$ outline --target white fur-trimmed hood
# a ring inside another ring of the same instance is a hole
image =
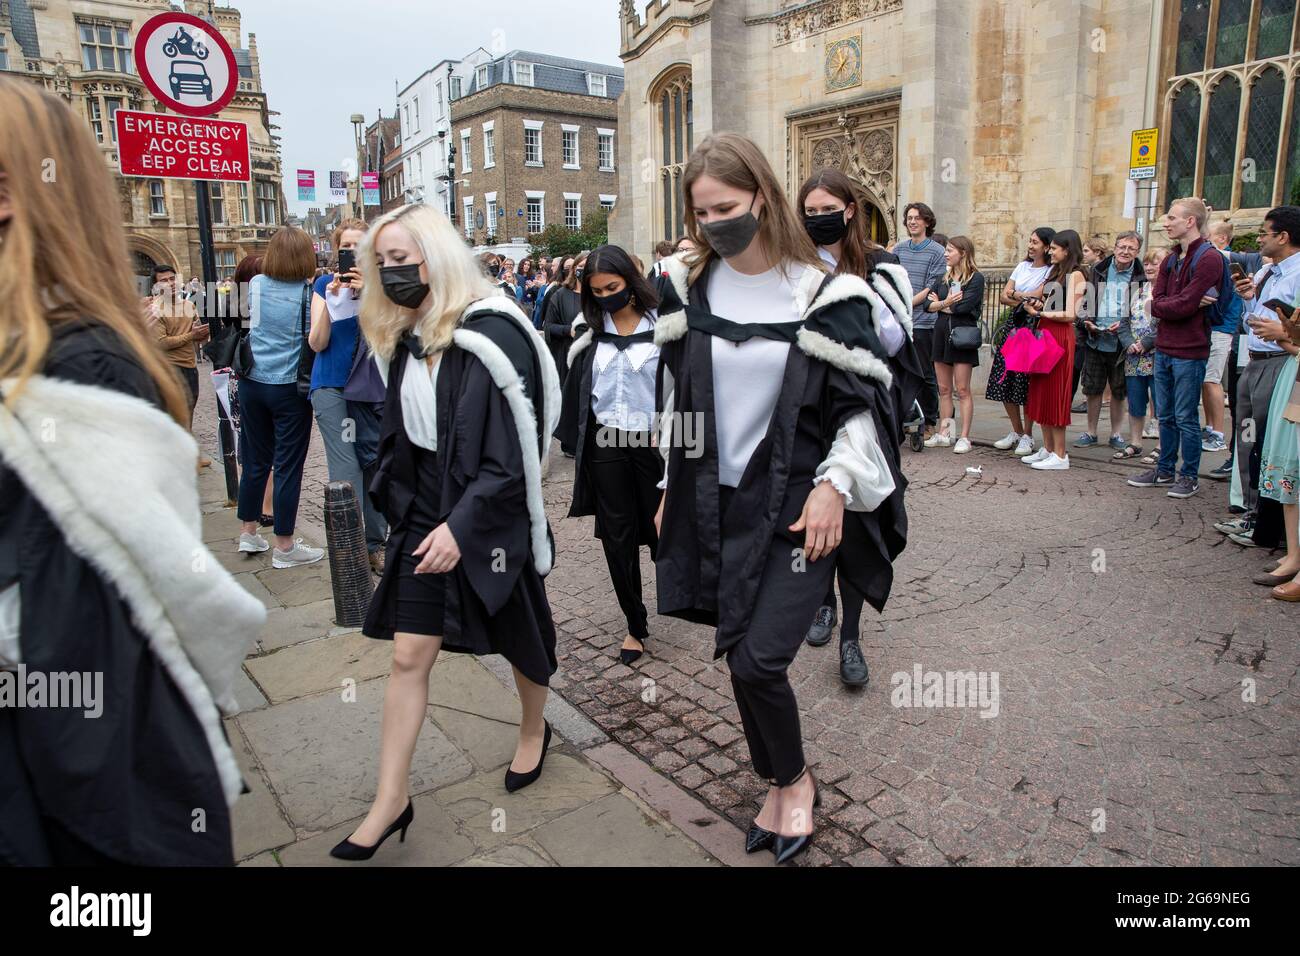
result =
[[[463,313],[453,334],[454,343],[478,358],[506,399],[514,418],[524,464],[527,504],[530,521],[530,534],[535,566],[538,573],[544,576],[553,568],[554,556],[542,493],[542,481],[548,468],[551,437],[559,423],[561,395],[557,368],[540,335],[512,298],[504,296],[494,296],[474,302]],[[545,443],[542,455],[538,453],[538,427],[532,398],[526,394],[518,373],[504,352],[487,335],[462,327],[475,313],[496,312],[507,314],[526,330],[541,369]]]
[[[242,777],[221,726],[221,712],[237,712],[233,688],[244,658],[267,617],[262,603],[239,586],[203,543],[195,466],[199,452],[193,438],[165,413],[141,399],[111,390],[39,376],[30,379],[8,409],[0,402],[0,456],[47,511],[73,552],[89,563],[123,598],[137,627],[186,700],[203,729],[228,802],[233,805],[242,788]],[[17,384],[9,379],[2,384],[7,392]]]

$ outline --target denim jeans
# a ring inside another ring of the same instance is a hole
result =
[[[342,390],[337,388],[318,387],[311,394],[311,402],[325,449],[329,481],[351,482],[363,515],[363,523],[368,551],[374,554],[384,546],[387,524],[371,503],[363,475],[362,452],[360,445],[362,423],[350,417],[351,404],[342,398]]]
[[[1199,410],[1202,385],[1208,360],[1175,358],[1157,350],[1155,357],[1155,403],[1159,411],[1161,453],[1157,470],[1160,475],[1174,475],[1181,445],[1182,460],[1180,474],[1194,480],[1198,479],[1202,449]]]
[[[268,476],[274,466],[273,484],[274,534],[291,537],[295,528],[304,465],[311,435],[312,409],[308,401],[300,396],[295,383],[266,384],[247,377],[239,381],[241,472],[237,514],[240,521],[258,521]]]

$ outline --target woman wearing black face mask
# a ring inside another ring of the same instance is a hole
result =
[[[427,712],[429,673],[440,651],[503,655],[513,667],[522,712],[515,756],[505,776],[506,791],[515,791],[538,779],[551,734],[543,716],[550,675],[556,670],[555,633],[543,582],[553,563],[553,540],[546,520],[541,484],[559,408],[559,381],[535,329],[514,303],[501,298],[448,220],[431,205],[408,205],[375,221],[358,255],[365,281],[360,313],[361,327],[387,380],[377,473],[368,490],[392,526],[384,572],[370,605],[363,634],[393,642],[393,666],[385,694],[377,794],[367,817],[331,854],[346,860],[367,859],[385,838],[410,826],[409,778],[412,755]]]
[[[907,539],[892,374],[880,335],[888,304],[863,278],[847,274],[829,276],[761,150],[742,135],[721,132],[696,145],[683,174],[686,221],[698,251],[687,261],[669,258],[655,335],[660,351],[657,411],[663,416],[657,444],[668,460],[657,524],[660,535],[656,564],[659,613],[716,626],[714,658],[725,656],[754,771],[770,785],[746,842],[747,851],[771,848],[781,863],[808,847],[817,792],[803,752],[798,703],[787,673],[835,573],[835,551],[856,544],[857,549],[842,566],[873,607],[882,608],[892,585],[892,561]],[[863,522],[861,535],[842,536],[847,521]]]
[[[881,314],[880,338],[889,356],[898,421],[906,421],[924,378],[911,339],[911,282],[896,255],[868,240],[855,185],[845,174],[832,167],[826,167],[805,181],[797,197],[796,210],[803,215],[805,229],[818,248],[819,257],[837,274],[855,275],[867,281],[891,308]],[[865,596],[854,587],[849,576],[841,571],[838,575],[843,613],[840,635],[840,677],[848,687],[864,686],[869,680],[869,670],[859,642],[859,624]],[[812,647],[829,643],[836,623],[836,596],[833,582],[805,638]],[[845,537],[856,535],[862,528],[857,522],[845,522]],[[852,541],[843,551],[850,554],[856,550]]]
[[[581,314],[578,270],[581,265],[581,258],[566,257],[563,262],[562,271],[557,277],[558,284],[547,294],[543,315],[543,330],[562,382],[566,380],[568,369],[566,356],[573,339],[572,329],[574,320]],[[565,447],[566,454],[573,450]]]
[[[582,316],[575,323],[576,336],[567,355],[569,374],[565,384],[563,410],[556,438],[575,451],[575,480],[570,517],[595,515],[595,534],[601,540],[615,593],[627,622],[627,633],[619,653],[621,662],[629,665],[641,657],[648,632],[640,569],[640,546],[649,546],[653,558],[658,543],[653,521],[659,500],[658,483],[663,473],[662,457],[652,445],[658,350],[652,339],[660,296],[622,248],[608,244],[595,250],[585,261],[581,298]]]

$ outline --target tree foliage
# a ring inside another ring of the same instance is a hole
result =
[[[585,215],[581,228],[574,230],[562,224],[552,224],[530,238],[530,257],[546,256],[550,257],[575,255],[584,250],[590,251],[608,242],[608,213],[603,208]]]

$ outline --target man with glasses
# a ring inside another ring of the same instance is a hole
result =
[[[1237,396],[1237,419],[1234,423],[1237,437],[1236,460],[1247,512],[1236,520],[1214,525],[1241,545],[1255,546],[1253,536],[1259,499],[1258,482],[1260,460],[1270,403],[1287,354],[1278,343],[1263,339],[1257,333],[1253,323],[1277,320],[1277,313],[1264,304],[1275,299],[1294,304],[1300,291],[1300,206],[1281,206],[1268,211],[1258,237],[1260,252],[1272,262],[1253,278],[1244,276],[1233,283],[1244,303],[1242,333],[1247,336],[1248,362],[1239,378]]]
[[[1086,337],[1082,376],[1082,389],[1087,401],[1087,429],[1074,443],[1075,447],[1086,447],[1099,444],[1099,423],[1103,394],[1109,384],[1111,396],[1110,411],[1111,437],[1108,444],[1117,451],[1123,451],[1127,444],[1123,436],[1126,399],[1125,352],[1120,346],[1119,335],[1120,319],[1131,314],[1130,306],[1146,281],[1145,271],[1136,261],[1141,248],[1141,240],[1136,232],[1128,231],[1117,236],[1113,253],[1092,266],[1089,279],[1096,294],[1096,317],[1083,319]]]

